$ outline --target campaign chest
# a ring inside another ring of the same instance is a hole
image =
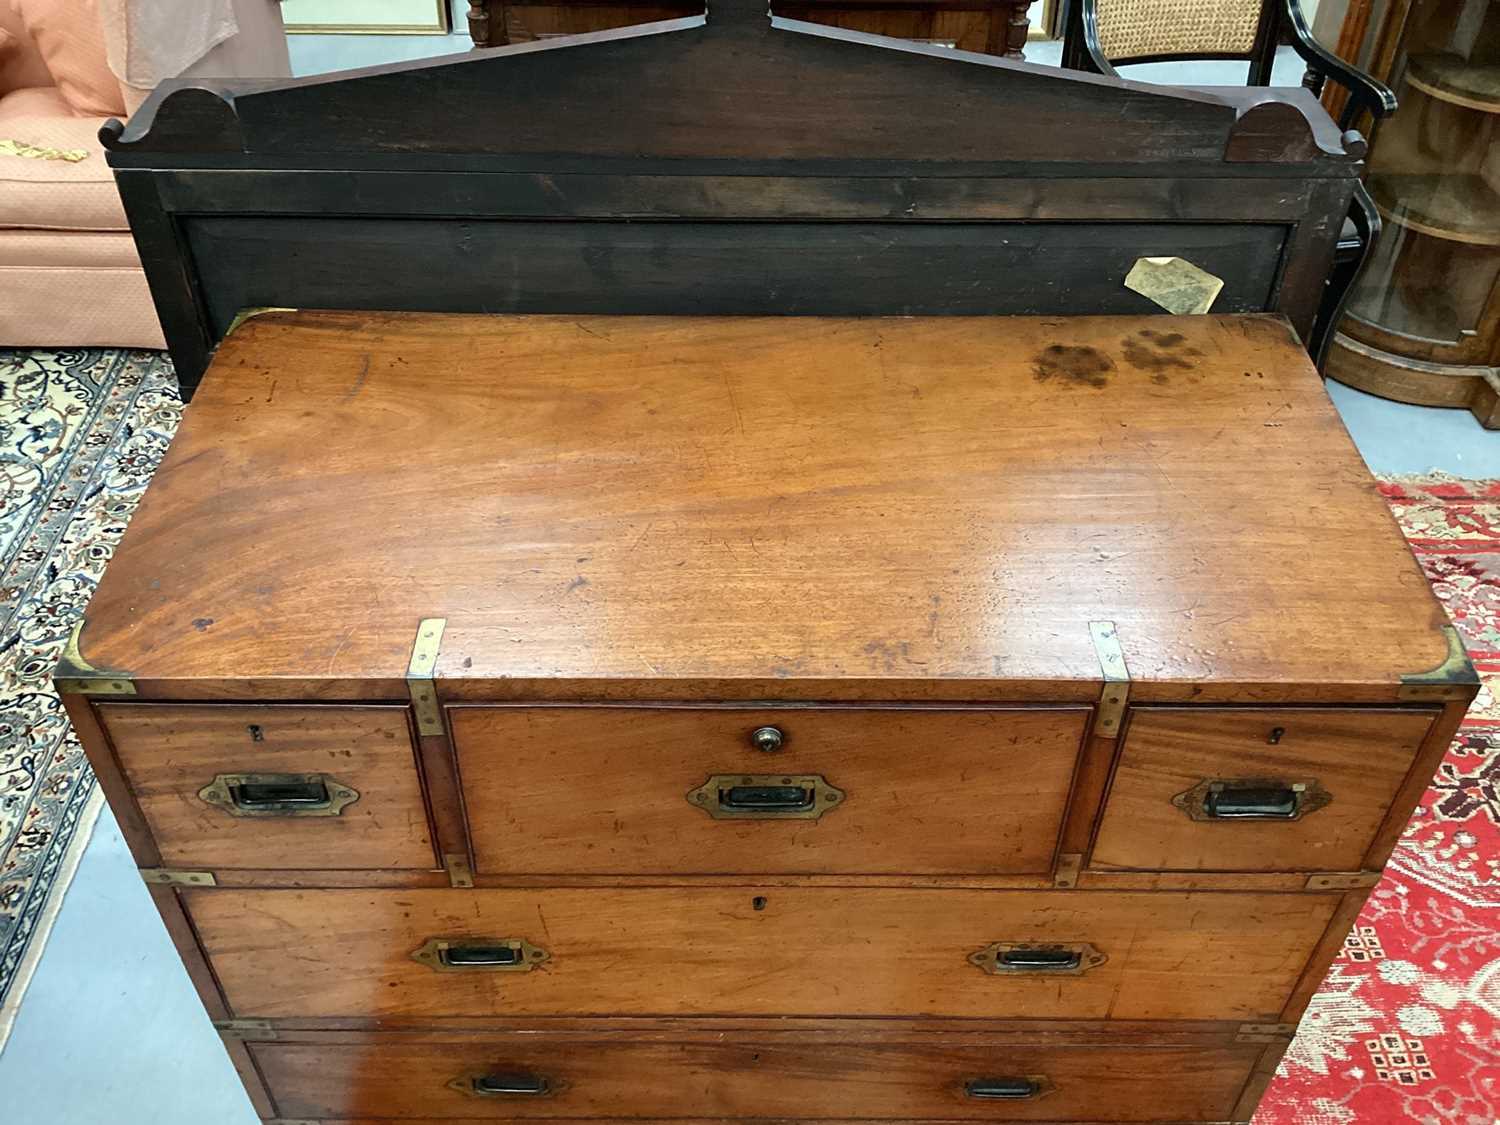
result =
[[[821,318],[480,316],[284,311],[249,318],[224,341],[57,674],[57,683],[163,917],[262,1117],[283,1122],[558,1120],[1245,1121],[1477,688],[1471,667],[1286,322],[1270,316]]]

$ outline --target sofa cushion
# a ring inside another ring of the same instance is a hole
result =
[[[0,230],[0,347],[107,346],[162,348],[162,334],[130,235],[122,233],[85,233]]]
[[[8,0],[20,15],[29,34],[39,48],[54,82],[72,108],[81,113],[106,116],[124,114],[124,102],[118,81],[108,67],[102,26],[96,0]]]
[[[52,85],[53,80],[38,49],[28,33],[19,13],[9,6],[7,0],[0,0],[0,92],[32,86]]]
[[[87,156],[79,162],[14,155],[0,155],[0,228],[90,231],[126,231],[128,227],[115,184],[96,135],[104,119],[75,114],[54,86],[13,91],[0,97],[0,138],[39,148],[86,151]]]

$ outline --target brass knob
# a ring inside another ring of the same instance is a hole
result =
[[[764,752],[774,752],[780,749],[784,742],[784,734],[775,726],[763,726],[755,730],[751,735],[752,745],[757,749]]]

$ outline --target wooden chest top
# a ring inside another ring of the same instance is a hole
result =
[[[89,610],[80,650],[90,665],[129,674],[144,697],[379,698],[399,694],[420,619],[448,619],[436,672],[447,698],[1094,700],[1103,677],[1089,622],[1115,622],[1136,700],[1395,700],[1403,677],[1441,666],[1448,652],[1443,615],[1310,365],[1283,321],[1263,316],[1171,318],[655,318],[273,312],[250,319],[225,341]]]

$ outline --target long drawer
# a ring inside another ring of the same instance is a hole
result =
[[[911,1037],[905,1042],[830,1042],[733,1032],[695,1041],[553,1038],[538,1035],[431,1041],[335,1044],[275,1040],[248,1044],[281,1117],[333,1120],[369,1117],[432,1120],[615,1118],[696,1118],[913,1119],[1136,1122],[1228,1119],[1262,1047],[1257,1045],[1186,1046],[1048,1045],[976,1042],[948,1046],[940,1036]]]
[[[477,872],[564,874],[1018,874],[1050,871],[1079,748],[1090,713],[1089,708],[804,707],[452,707],[450,715]]]
[[[747,887],[720,888],[618,888],[515,890],[185,890],[182,896],[231,1010],[240,1017],[421,1019],[505,1015],[728,1015],[911,1016],[1171,1020],[1276,1020],[1338,903],[1338,896],[1295,894]]]

